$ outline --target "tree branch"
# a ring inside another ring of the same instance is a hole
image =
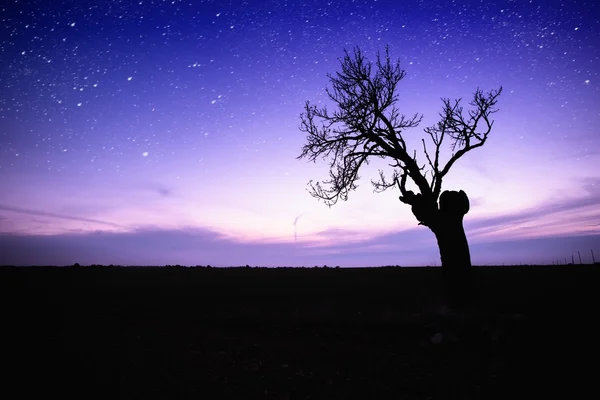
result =
[[[502,91],[502,86],[497,90],[493,90],[485,94],[478,88],[474,94],[473,99],[469,104],[475,108],[468,112],[468,118],[464,116],[463,109],[460,105],[460,99],[452,103],[447,99],[442,99],[444,104],[443,111],[440,115],[442,119],[435,125],[424,130],[430,135],[436,147],[436,163],[439,163],[439,152],[444,136],[447,135],[451,138],[453,154],[443,168],[439,169],[439,164],[434,164],[433,172],[435,182],[432,182],[434,195],[437,199],[441,191],[442,181],[453,165],[466,153],[485,144],[494,124],[488,117],[499,110],[494,108]],[[483,119],[484,125],[483,131],[479,131],[480,124]]]
[[[400,189],[402,201],[414,205],[417,198],[414,193],[406,188],[409,177],[420,191],[419,202],[436,202],[440,195],[442,180],[455,162],[467,152],[484,144],[493,126],[490,115],[497,111],[494,107],[503,88],[485,94],[478,88],[470,105],[475,108],[464,115],[459,99],[452,102],[448,99],[443,99],[443,110],[440,114],[441,120],[433,126],[424,129],[435,147],[435,152],[430,152],[426,142],[422,140],[423,150],[427,162],[419,167],[416,151],[410,156],[403,135],[406,130],[417,127],[424,117],[418,114],[408,117],[399,113],[396,104],[398,100],[397,85],[405,76],[405,71],[401,69],[399,61],[392,62],[387,46],[384,57],[378,53],[375,64],[368,61],[359,48],[354,48],[353,52],[344,51],[340,71],[328,76],[331,86],[325,91],[336,108],[331,114],[326,107],[318,107],[307,102],[300,117],[300,131],[306,133],[307,140],[298,159],[305,158],[315,163],[318,157],[330,162],[329,180],[316,183],[309,182],[311,195],[324,201],[331,206],[340,199],[347,200],[349,192],[356,189],[359,178],[359,169],[373,157],[392,159],[390,165],[393,169],[391,181],[386,179],[383,171],[379,170],[379,181],[370,180],[376,193],[396,186]],[[452,156],[444,166],[440,168],[440,150],[446,136],[451,138]],[[431,184],[427,179],[427,173],[431,174]]]

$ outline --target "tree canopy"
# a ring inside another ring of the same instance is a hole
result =
[[[408,129],[418,127],[423,117],[422,113],[406,116],[397,109],[398,95],[398,85],[407,73],[400,66],[399,60],[392,61],[387,47],[383,56],[378,52],[375,63],[368,61],[358,46],[351,53],[345,50],[345,56],[340,60],[341,70],[328,76],[331,86],[325,91],[336,108],[331,112],[326,106],[322,107],[306,102],[301,118],[300,130],[308,135],[299,158],[307,158],[311,161],[321,158],[329,161],[331,179],[321,182],[309,182],[311,196],[324,200],[329,207],[339,200],[347,201],[349,192],[356,189],[360,168],[374,158],[387,159],[392,170],[391,179],[386,177],[384,171],[379,170],[379,179],[372,182],[375,192],[381,192],[393,187],[398,187],[401,193],[400,200],[414,206],[418,199],[437,203],[442,187],[443,180],[453,165],[466,153],[485,144],[495,122],[489,118],[497,111],[495,107],[503,87],[485,93],[479,89],[475,91],[468,110],[463,110],[462,99],[451,100],[442,97],[442,110],[437,123],[424,129],[426,139],[422,139],[424,158],[422,165],[417,158],[417,150],[408,148],[403,136]],[[449,145],[452,151],[450,158],[444,162],[439,155],[443,145]],[[416,195],[405,187],[409,177],[421,192]]]

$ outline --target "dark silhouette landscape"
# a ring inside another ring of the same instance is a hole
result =
[[[599,270],[597,265],[494,267],[473,267],[477,299],[470,308],[455,312],[443,306],[440,268],[221,268],[78,266],[65,267],[1,267],[0,272],[3,312],[4,382],[17,388],[22,399],[35,394],[106,398],[147,398],[342,399],[455,398],[459,399],[536,398],[549,394],[575,396],[594,390],[598,344],[597,314]]]
[[[600,244],[600,135],[598,46],[600,2],[588,1],[319,1],[79,1],[29,2],[15,0],[0,7],[0,326],[3,399],[263,399],[267,400],[350,399],[491,399],[598,398]]]

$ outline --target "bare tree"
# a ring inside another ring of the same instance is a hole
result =
[[[340,199],[344,201],[348,199],[349,192],[357,188],[360,168],[374,158],[388,159],[392,170],[391,178],[386,178],[384,171],[379,170],[379,179],[372,182],[376,193],[395,187],[401,191],[400,201],[409,205],[419,224],[427,227],[435,234],[440,252],[446,301],[458,306],[469,300],[472,287],[470,251],[463,225],[463,217],[469,210],[469,199],[464,191],[445,191],[441,193],[443,180],[457,160],[470,151],[485,144],[493,126],[490,116],[498,110],[494,108],[503,88],[485,93],[477,88],[470,103],[471,109],[465,112],[459,100],[444,99],[439,122],[423,130],[429,140],[422,139],[422,147],[425,163],[419,164],[416,149],[408,150],[403,135],[406,130],[417,127],[422,120],[422,115],[404,116],[396,106],[398,100],[397,87],[406,74],[398,61],[391,61],[388,47],[383,58],[378,52],[376,63],[368,61],[358,47],[351,54],[347,50],[341,62],[341,71],[328,75],[332,87],[325,90],[336,107],[333,111],[307,102],[301,115],[300,131],[307,133],[307,140],[298,159],[307,158],[314,163],[318,157],[329,161],[329,180],[314,184],[311,180],[309,193],[314,197],[324,200],[327,205],[332,206]],[[451,155],[444,164],[440,152],[444,144],[449,144]],[[419,190],[416,194],[406,187],[409,177]]]

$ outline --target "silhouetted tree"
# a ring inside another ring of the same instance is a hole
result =
[[[425,164],[418,164],[416,151],[408,149],[403,136],[406,129],[418,127],[423,115],[416,114],[410,117],[401,114],[396,106],[398,98],[397,87],[406,74],[398,61],[392,62],[387,47],[383,59],[378,52],[376,63],[368,61],[358,47],[350,54],[347,50],[341,64],[341,71],[328,76],[332,87],[325,90],[335,106],[334,111],[306,102],[301,118],[300,131],[307,133],[307,140],[298,159],[307,158],[314,163],[318,157],[330,160],[330,179],[321,183],[309,183],[311,195],[331,206],[340,199],[347,200],[350,191],[356,189],[359,169],[373,158],[391,159],[392,179],[386,179],[383,170],[379,171],[379,179],[372,182],[376,193],[397,186],[401,193],[400,200],[409,205],[419,224],[427,227],[435,234],[440,252],[446,301],[456,306],[470,300],[472,285],[470,252],[463,225],[463,217],[469,210],[469,201],[465,191],[441,191],[443,179],[458,159],[471,150],[484,145],[493,126],[490,116],[498,110],[494,109],[503,87],[486,93],[477,89],[470,104],[473,108],[464,113],[460,99],[454,100],[444,98],[439,122],[424,129],[431,142],[422,141]],[[451,154],[445,163],[441,160],[440,151],[446,142],[450,144]],[[419,190],[416,194],[405,186],[409,177]]]

